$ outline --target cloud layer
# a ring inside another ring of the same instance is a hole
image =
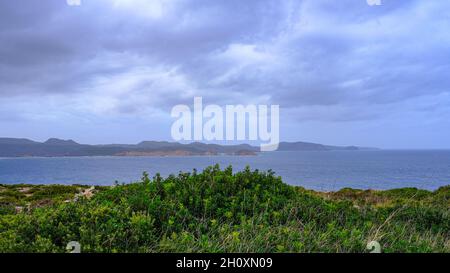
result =
[[[282,111],[282,139],[315,141],[333,144],[353,144],[388,147],[450,148],[450,70],[448,62],[450,58],[450,4],[445,1],[405,1],[383,0],[381,6],[370,6],[364,1],[345,0],[261,1],[117,0],[82,1],[82,6],[68,6],[64,0],[27,1],[17,0],[0,2],[0,135],[18,136],[42,139],[52,136],[75,138],[85,142],[130,142],[146,139],[168,139],[170,135],[170,109],[177,103],[192,103],[193,96],[203,96],[206,103],[225,104],[280,104]]]

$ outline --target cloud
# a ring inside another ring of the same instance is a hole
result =
[[[0,108],[10,110],[1,119],[18,120],[29,119],[46,121],[50,115],[62,123],[69,117],[89,117],[114,121],[126,117],[138,116],[159,117],[169,113],[172,106],[181,103],[192,103],[193,96],[203,96],[206,103],[224,104],[253,103],[279,104],[284,112],[293,115],[285,119],[292,123],[284,125],[291,128],[305,121],[338,123],[381,120],[406,113],[419,113],[420,118],[436,120],[436,115],[449,116],[448,109],[450,102],[429,103],[435,99],[448,97],[450,84],[448,60],[450,56],[449,13],[450,4],[443,1],[383,1],[382,6],[370,6],[364,1],[331,1],[305,0],[262,1],[254,0],[200,1],[178,0],[173,1],[115,0],[83,1],[81,6],[68,6],[64,0],[31,1],[18,0],[0,2]],[[48,106],[47,113],[42,113],[42,105]],[[27,108],[25,114],[20,110],[25,104]],[[412,100],[418,109],[410,107]]]

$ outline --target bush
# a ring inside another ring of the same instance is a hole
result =
[[[336,193],[318,193],[285,184],[272,171],[262,172],[248,168],[235,174],[230,166],[223,170],[216,166],[206,168],[203,172],[181,173],[164,179],[158,174],[152,179],[145,173],[141,182],[101,189],[90,201],[84,198],[67,203],[60,200],[42,207],[31,208],[27,211],[16,213],[8,206],[0,207],[0,252],[65,252],[68,241],[79,241],[83,252],[364,252],[367,241],[378,240],[386,252],[449,252],[449,208],[448,203],[450,192],[447,188],[442,188],[434,193],[415,189],[404,189],[381,192],[346,189]],[[39,197],[52,198],[56,195],[65,197],[75,194],[78,187],[53,186],[35,190]]]

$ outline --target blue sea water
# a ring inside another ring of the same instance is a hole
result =
[[[311,189],[326,191],[336,190],[346,187],[365,189],[387,189],[403,187],[415,187],[425,189],[434,190],[442,186],[450,184],[450,151],[398,151],[384,150],[382,151],[343,151],[309,152],[281,152],[263,153],[256,156],[241,157],[233,156],[216,156],[208,157],[204,156],[182,157],[87,157],[43,158],[0,158],[0,184],[26,183],[33,184],[78,184],[111,185],[116,181],[128,183],[139,180],[144,171],[149,172],[151,176],[158,172],[164,176],[181,171],[190,171],[194,168],[201,170],[210,165],[218,163],[223,167],[231,165],[237,170],[241,170],[247,165],[262,170],[273,169],[287,184],[298,185]]]

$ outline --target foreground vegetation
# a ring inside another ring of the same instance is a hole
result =
[[[243,172],[233,173],[231,166],[223,171],[216,165],[201,172],[184,173],[164,179],[157,175],[152,179],[145,173],[141,182],[110,187],[64,186],[0,185],[0,252],[67,252],[66,246],[69,241],[79,241],[83,252],[365,252],[367,243],[373,240],[380,242],[383,252],[450,252],[450,186],[443,187],[434,192],[409,188],[385,191],[367,191],[347,189],[332,193],[320,193],[284,184],[273,172],[252,171],[248,168]]]

